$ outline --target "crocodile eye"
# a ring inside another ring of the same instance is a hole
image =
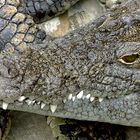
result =
[[[119,61],[124,64],[132,64],[140,57],[139,54],[132,54],[128,55],[125,55],[120,58]]]

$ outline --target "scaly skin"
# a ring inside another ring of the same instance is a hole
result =
[[[2,51],[7,50],[12,51],[12,49],[19,49],[21,50],[26,48],[34,42],[37,41],[41,41],[40,35],[41,31],[37,28],[33,20],[30,16],[26,15],[21,12],[18,11],[18,6],[19,8],[20,2],[17,0],[4,0],[0,2],[0,50]]]
[[[35,40],[30,43],[26,43],[24,47],[19,48],[20,44],[10,46],[6,44],[2,45],[1,49],[0,60],[1,61],[0,66],[0,94],[1,104],[3,104],[3,108],[7,108],[5,102],[9,103],[8,109],[32,112],[45,115],[56,116],[64,118],[71,118],[81,120],[99,121],[134,126],[140,126],[140,97],[139,93],[140,89],[140,82],[139,57],[140,45],[139,28],[140,22],[139,13],[140,4],[138,0],[133,0],[113,9],[103,17],[99,18],[96,22],[92,22],[84,27],[70,33],[62,38],[51,40],[47,37],[43,41],[43,39],[38,42],[38,35],[40,31],[36,31],[34,36]],[[3,12],[6,8],[0,8],[1,19],[5,18]],[[13,37],[7,35],[8,39],[7,40],[11,42]],[[36,29],[36,25],[34,23],[29,29],[32,27]],[[28,20],[32,17],[26,16]],[[6,36],[3,33],[1,38]],[[6,26],[10,28],[10,23]],[[7,32],[6,27],[3,31]],[[16,29],[15,33],[17,33],[18,27]],[[9,4],[5,4],[6,7]]]
[[[33,17],[35,22],[38,23],[45,21],[59,15],[63,13],[67,10],[73,5],[80,0],[21,0],[22,6],[24,10],[24,12],[32,16]]]

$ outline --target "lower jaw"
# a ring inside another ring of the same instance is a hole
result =
[[[13,103],[8,104],[8,105],[7,109],[11,110],[15,110],[34,113],[47,116],[54,116],[63,118],[67,118],[79,120],[87,120],[92,121],[105,122],[129,126],[136,126],[140,127],[140,95],[139,93],[135,93],[114,99],[104,99],[103,101],[99,102],[95,100],[91,101],[87,99],[87,100],[80,99],[70,100],[66,100],[64,104],[64,102],[57,104],[44,104],[41,102],[36,103],[32,104],[28,104],[23,102],[19,102],[17,101]],[[0,101],[0,106],[3,107],[3,103],[4,102]]]

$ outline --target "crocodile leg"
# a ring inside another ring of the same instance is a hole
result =
[[[25,10],[25,14],[26,13],[32,16],[33,17],[35,22],[38,23],[45,21],[59,15],[63,13],[67,10],[78,1],[80,0],[22,0],[22,4]]]

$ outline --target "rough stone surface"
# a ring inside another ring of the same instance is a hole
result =
[[[11,130],[7,138],[7,140],[54,140],[52,136],[51,131],[48,125],[47,126],[46,117],[44,116],[28,113],[22,112],[14,112],[10,115],[12,116],[11,119],[12,123]]]

